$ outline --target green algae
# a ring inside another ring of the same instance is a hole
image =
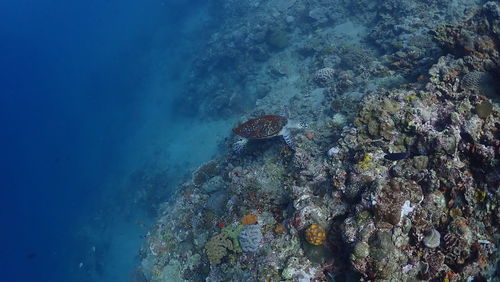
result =
[[[240,224],[241,225],[233,226],[228,226],[223,228],[222,231],[223,233],[227,234],[228,238],[232,241],[233,251],[237,253],[241,253],[242,251],[238,238],[239,233],[243,230],[244,226]]]

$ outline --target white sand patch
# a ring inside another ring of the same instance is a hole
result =
[[[179,122],[173,125],[170,131],[169,137],[170,141],[166,144],[166,149],[170,158],[171,162],[187,163],[189,167],[194,168],[214,157],[218,152],[218,146],[225,138],[230,136],[232,128],[237,121],[225,120],[220,120],[216,121],[189,121]]]

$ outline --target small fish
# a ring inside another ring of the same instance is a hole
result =
[[[474,141],[474,138],[468,133],[464,131],[459,133],[461,134],[460,135],[463,141],[467,143],[472,143],[473,145]]]
[[[28,253],[26,256],[27,259],[33,259],[37,257],[37,254],[32,252],[33,253]]]
[[[388,160],[396,161],[405,159],[409,157],[410,156],[410,152],[402,152],[398,153],[390,153],[385,155],[384,158]]]

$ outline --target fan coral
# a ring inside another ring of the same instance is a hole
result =
[[[257,223],[257,216],[253,214],[247,214],[242,218],[241,223],[244,225],[253,225]]]
[[[244,252],[256,252],[259,248],[263,237],[259,226],[257,225],[246,225],[239,235],[239,240],[241,247]]]
[[[325,229],[319,225],[313,224],[309,227],[308,227],[305,233],[305,237],[307,241],[308,242],[313,245],[320,245],[326,240],[326,236]]]
[[[214,236],[210,239],[205,246],[205,250],[209,260],[212,265],[217,265],[221,263],[221,259],[227,254],[227,250],[233,250],[233,245],[231,241],[226,233],[221,233]]]

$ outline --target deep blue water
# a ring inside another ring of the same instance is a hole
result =
[[[173,1],[145,0],[141,1],[115,0],[64,1],[0,0],[0,51],[1,191],[1,241],[0,281],[78,281],[69,276],[77,267],[74,257],[78,248],[71,236],[86,217],[103,208],[102,189],[113,189],[102,185],[111,175],[120,171],[119,164],[127,159],[121,144],[134,137],[144,127],[144,101],[156,101],[147,105],[163,119],[169,120],[168,103],[176,91],[147,91],[157,60],[169,58],[171,64],[166,66],[167,70],[176,66],[176,55],[190,56],[177,51],[184,49],[177,45],[183,25],[202,5],[194,1]],[[166,50],[171,50],[170,57],[159,56]],[[130,269],[123,269],[124,277]]]

